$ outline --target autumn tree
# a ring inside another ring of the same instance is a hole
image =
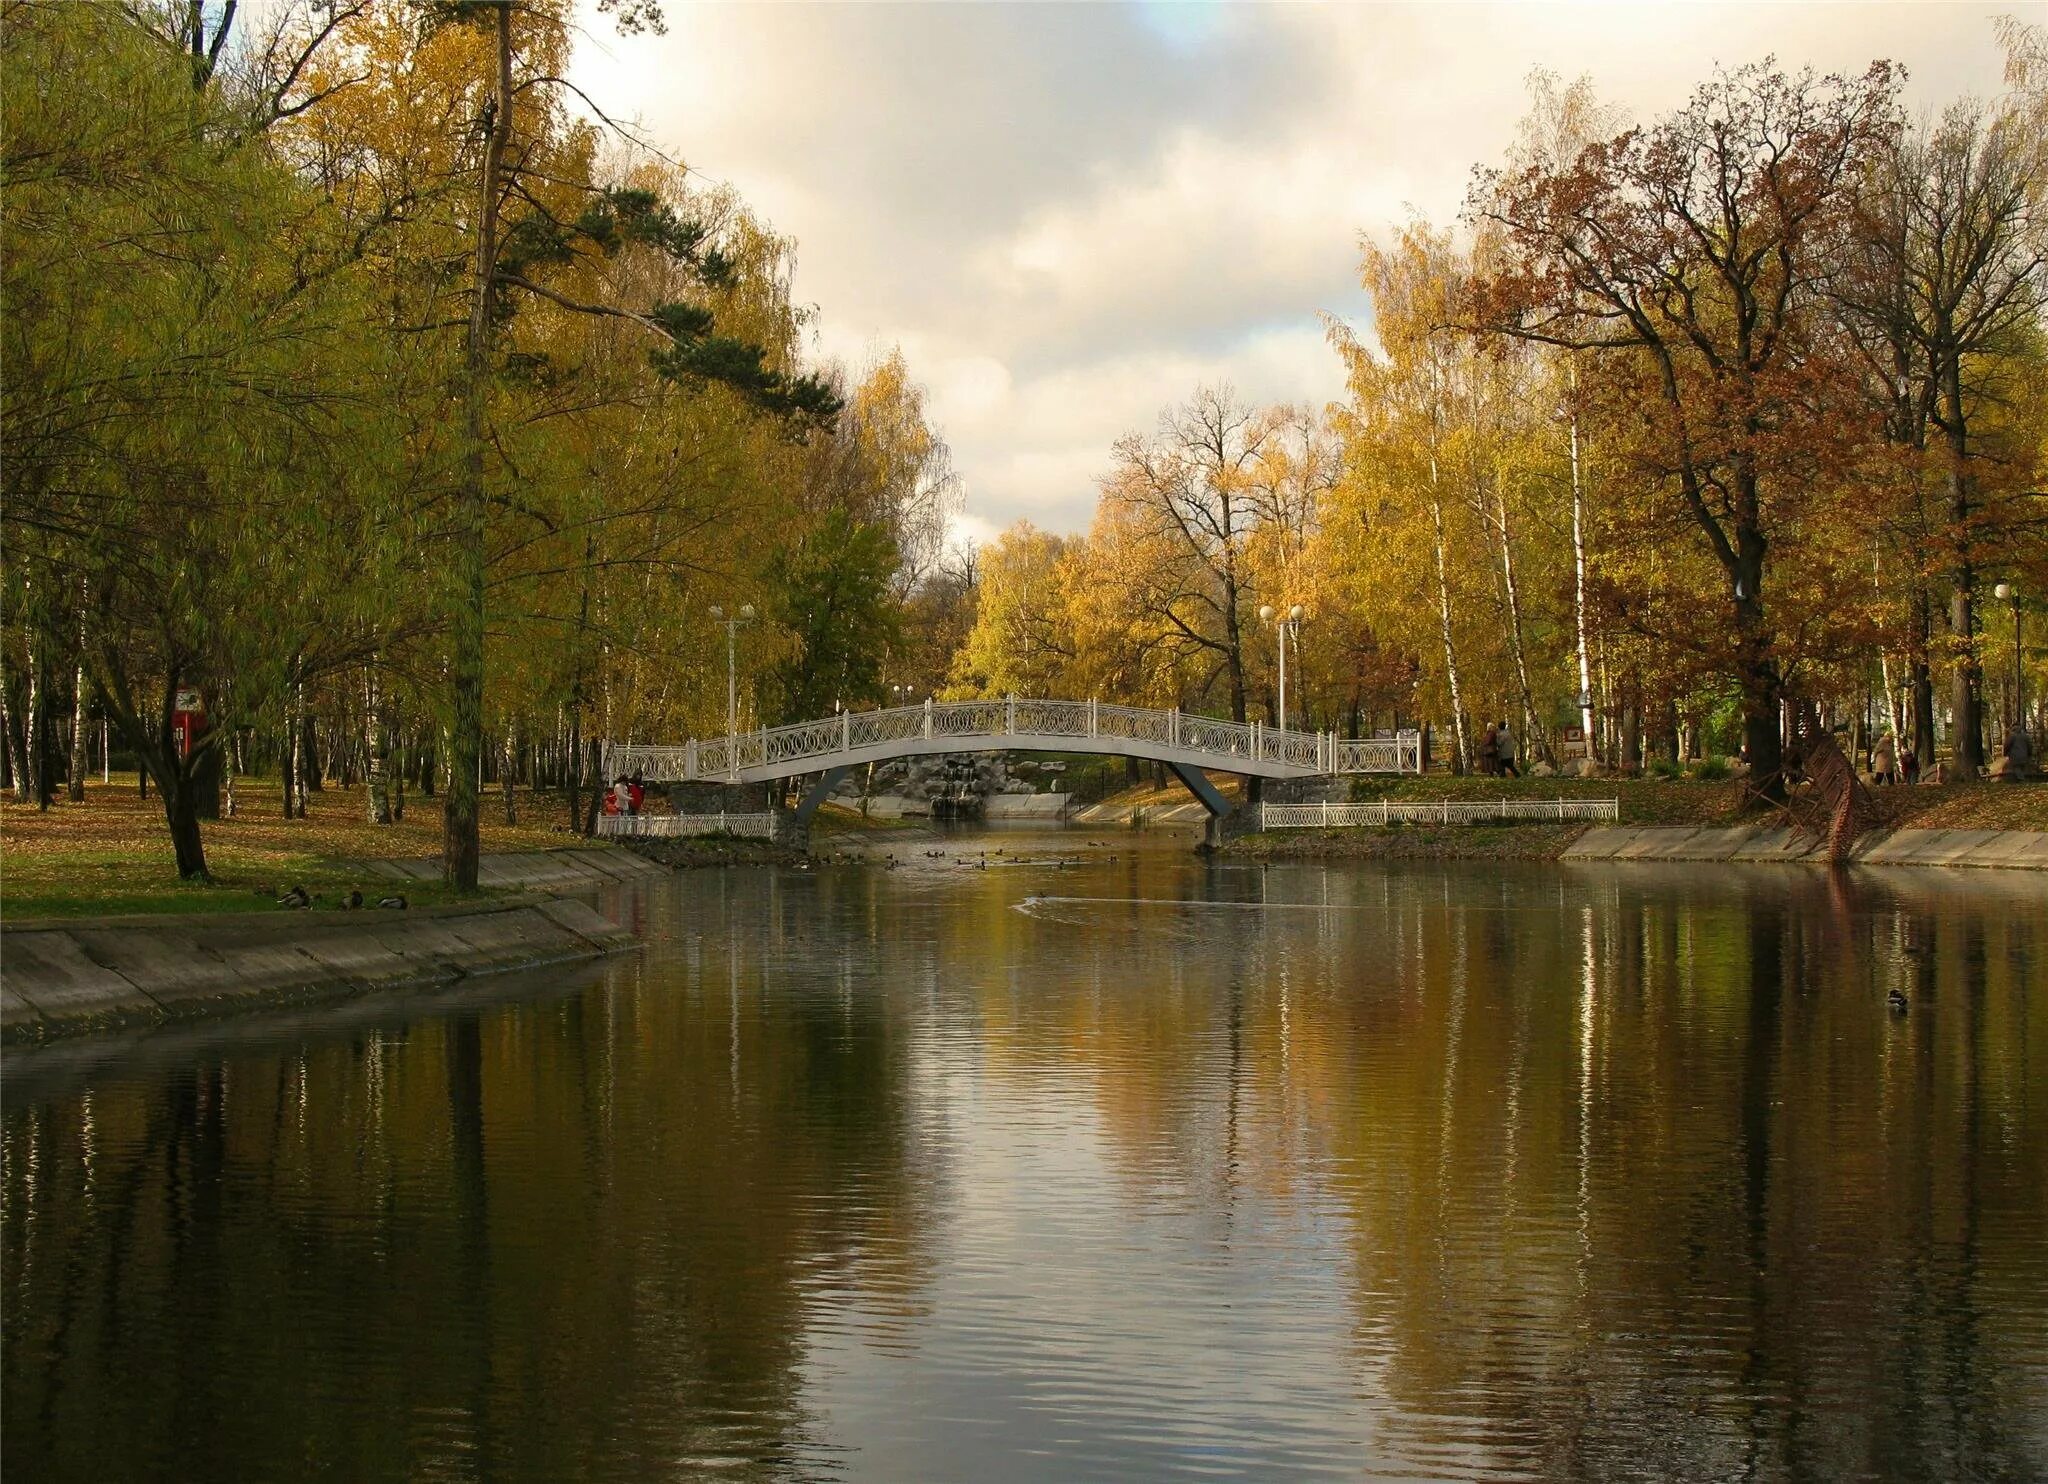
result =
[[[1923,552],[1939,552],[1938,569],[1914,572],[1915,731],[1932,732],[1925,719],[1926,605],[1919,584],[1938,576],[1947,588],[1952,753],[1959,767],[1972,772],[1984,763],[1977,575],[2022,515],[2025,461],[1996,434],[2000,408],[2012,405],[2016,378],[2038,375],[2037,346],[2048,295],[2048,237],[2039,218],[2040,187],[2033,168],[2037,144],[2018,112],[1995,114],[1978,103],[1961,103],[1928,129],[1902,128],[1872,169],[1855,227],[1832,281],[1866,354],[1867,379],[1893,442],[1903,449],[1912,490],[1903,522],[1907,562],[1918,568]]]
[[[1722,573],[1726,663],[1742,690],[1745,742],[1757,789],[1782,797],[1780,719],[1784,677],[1769,597],[1773,543],[1813,493],[1822,452],[1836,441],[1826,382],[1837,374],[1828,344],[1820,278],[1852,215],[1856,186],[1886,144],[1896,86],[1893,68],[1877,63],[1861,78],[1789,76],[1766,63],[1720,74],[1680,110],[1651,129],[1630,131],[1588,149],[1568,169],[1545,164],[1484,175],[1472,213],[1504,232],[1506,259],[1474,306],[1474,321],[1508,334],[1594,353],[1606,363],[1626,364],[1640,393],[1640,460],[1651,493],[1678,501]]]
[[[1019,521],[981,549],[976,564],[978,577],[975,619],[953,659],[950,687],[971,696],[1059,697],[1073,694],[1071,672],[1076,656],[1076,579],[1084,569],[1084,539],[1043,532],[1027,521]]]
[[[1232,720],[1248,719],[1247,626],[1257,605],[1248,548],[1260,514],[1251,479],[1275,432],[1272,415],[1242,403],[1230,387],[1200,388],[1188,402],[1163,412],[1153,437],[1131,434],[1116,443],[1114,468],[1103,484],[1104,500],[1127,524],[1123,546],[1144,558],[1127,569],[1119,598],[1136,615],[1158,626],[1161,643],[1184,659],[1206,659],[1200,691],[1221,680]]]

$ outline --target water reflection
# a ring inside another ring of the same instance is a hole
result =
[[[1124,847],[1113,862],[981,870],[918,857],[899,869],[697,875],[610,903],[652,946],[643,956],[540,984],[483,987],[458,1007],[392,1007],[9,1057],[4,1122],[5,1450],[25,1476],[665,1477],[1120,1478],[1181,1471],[1476,1476],[2018,1477],[2048,1475],[2048,892],[2018,876],[1663,868],[1279,866],[1264,870]]]

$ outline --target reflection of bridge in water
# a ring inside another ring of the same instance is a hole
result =
[[[1163,763],[1204,804],[1214,825],[1235,807],[1204,775],[1211,771],[1269,780],[1303,779],[1336,774],[1420,772],[1420,734],[1410,731],[1392,738],[1348,739],[1326,732],[1299,732],[1162,710],[1077,701],[1007,698],[842,713],[830,718],[671,745],[606,744],[605,778],[637,774],[649,782],[747,784],[818,774],[796,809],[802,825],[853,767],[918,755],[994,751],[1113,754]]]

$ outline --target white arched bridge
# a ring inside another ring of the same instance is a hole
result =
[[[1125,756],[1164,763],[1217,818],[1232,807],[1202,775],[1208,770],[1277,781],[1347,773],[1410,773],[1421,771],[1421,736],[1412,730],[1391,738],[1347,739],[1328,732],[1303,732],[1191,715],[1172,710],[1014,697],[841,713],[829,718],[670,745],[606,744],[604,777],[638,776],[650,783],[760,783],[813,774],[822,775],[797,807],[800,820],[807,818],[851,768],[916,755],[984,751],[1078,752]]]

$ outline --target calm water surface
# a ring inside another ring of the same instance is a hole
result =
[[[1806,869],[1205,864],[1163,841],[1111,844],[1068,870],[1014,859],[1088,849],[1077,835],[898,846],[902,867],[697,873],[604,902],[651,942],[644,955],[539,979],[479,983],[465,1000],[363,1006],[9,1056],[4,1105],[4,1458],[11,1479],[1133,1479],[1165,1475],[1792,1479],[2048,1478],[2048,887],[2013,873],[1827,875]]]

